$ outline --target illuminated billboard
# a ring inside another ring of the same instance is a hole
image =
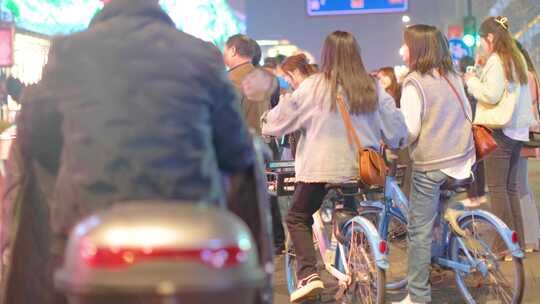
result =
[[[408,8],[408,0],[307,0],[307,11],[310,16],[331,15],[358,14],[380,13],[397,12],[405,12]]]
[[[17,27],[50,36],[68,34],[86,29],[95,14],[102,8],[101,0],[0,0],[2,11],[10,13],[12,20],[16,23]],[[245,31],[245,23],[237,17],[226,0],[160,0],[161,5],[181,30],[222,47],[229,36]]]

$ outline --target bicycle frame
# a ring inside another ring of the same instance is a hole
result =
[[[378,230],[382,239],[386,241],[388,237],[388,229],[391,217],[395,217],[407,223],[407,211],[411,205],[401,190],[394,176],[387,176],[384,189],[384,202],[376,201],[361,201],[359,206],[376,208],[382,210],[379,214],[379,225]],[[456,269],[468,273],[472,271],[470,264],[483,268],[480,263],[476,263],[471,254],[465,248],[465,253],[472,264],[459,263],[448,258],[448,249],[452,234],[457,238],[459,242],[463,243],[463,239],[451,231],[447,222],[442,219],[442,203],[441,205],[437,226],[438,224],[442,230],[440,242],[432,244],[432,252],[439,253],[431,257],[434,263],[447,268]],[[461,223],[468,218],[481,218],[491,223],[503,237],[504,242],[511,250],[511,254],[517,258],[523,258],[524,254],[518,244],[512,242],[512,231],[504,222],[494,215],[484,210],[464,210],[458,219],[458,223]]]
[[[330,274],[341,282],[347,282],[347,275],[335,267],[344,266],[346,267],[345,259],[344,252],[345,252],[342,244],[338,242],[331,231],[331,239],[329,240],[326,235],[324,224],[319,211],[317,211],[313,216],[314,222],[312,229],[315,240],[326,269]],[[345,268],[345,272],[349,271]]]
[[[331,240],[328,239],[324,230],[324,225],[319,211],[314,214],[314,223],[312,227],[313,233],[326,269],[333,276],[340,281],[346,282],[348,278],[346,274],[348,272],[344,247],[340,242],[337,242],[336,237],[331,233]],[[373,250],[375,257],[375,262],[377,266],[383,269],[388,269],[389,265],[386,253],[381,253],[379,247],[382,240],[377,230],[370,221],[360,216],[356,216],[347,222],[344,226],[344,230],[351,229],[353,225],[359,225],[366,233],[367,239]],[[342,267],[344,271],[337,269]]]
[[[378,230],[383,239],[387,240],[389,222],[392,216],[397,218],[407,223],[407,211],[409,208],[410,204],[398,185],[395,177],[391,176],[387,176],[386,178],[384,190],[384,202],[376,201],[360,201],[360,207],[369,207],[381,209],[379,216],[379,225]]]
[[[346,284],[348,280],[346,273],[349,271],[346,264],[342,262],[347,260],[344,253],[345,251],[342,244],[337,241],[332,231],[330,240],[327,238],[324,223],[321,217],[321,212],[319,209],[313,216],[314,222],[312,226],[312,233],[316,244],[326,269],[332,276],[338,280],[340,284]],[[289,277],[291,273],[287,273],[287,282],[289,293],[293,292],[296,288],[295,282]],[[338,268],[345,270],[341,272]],[[296,268],[291,270],[295,272]]]
[[[346,251],[342,243],[339,242],[335,236],[332,228],[329,239],[325,230],[325,224],[321,216],[321,208],[313,216],[312,234],[316,243],[326,269],[332,276],[338,280],[340,284],[348,285],[350,282],[347,261]],[[353,225],[357,225],[364,231],[366,231],[366,236],[375,256],[375,263],[379,268],[386,269],[390,268],[386,252],[382,253],[379,250],[381,242],[385,241],[380,237],[377,229],[370,221],[360,216],[356,216],[346,222],[343,229],[352,229]],[[294,281],[289,278],[290,273],[287,273],[287,280],[289,292],[295,291]],[[332,207],[332,213],[336,210]]]

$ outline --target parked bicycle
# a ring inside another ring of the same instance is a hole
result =
[[[482,210],[467,210],[461,205],[449,206],[449,200],[454,194],[465,190],[473,179],[457,180],[449,178],[441,189],[440,207],[433,231],[432,262],[435,267],[453,271],[458,288],[465,301],[470,304],[492,301],[499,303],[520,303],[523,295],[524,285],[523,252],[519,246],[517,234],[492,213]],[[400,188],[396,176],[396,164],[392,162],[390,173],[387,177],[381,200],[364,200],[359,203],[361,207],[360,215],[375,223],[382,239],[387,241],[389,249],[388,255],[391,266],[387,271],[387,289],[399,289],[405,287],[407,270],[407,213],[409,203]],[[493,248],[504,248],[498,250]]]
[[[343,225],[336,223],[336,215],[345,199],[352,199],[359,194],[359,186],[357,182],[344,184],[328,184],[326,188],[334,195],[332,200],[326,200],[321,208],[314,216],[313,233],[314,245],[320,253],[325,269],[338,281],[339,287],[336,299],[338,303],[384,303],[385,291],[385,272],[389,266],[386,255],[387,249],[386,242],[380,238],[374,225],[368,220],[360,216],[355,216],[344,221]],[[289,196],[294,192],[294,162],[272,162],[267,165],[267,175],[270,195]],[[289,292],[291,293],[297,288],[296,265],[296,258],[290,237],[287,236],[285,260],[285,268]]]

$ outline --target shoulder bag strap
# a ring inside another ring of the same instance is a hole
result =
[[[356,132],[349,113],[346,107],[342,97],[338,95],[337,98],[337,104],[346,128],[348,137],[349,143],[354,142],[354,143],[359,151],[364,148],[363,147],[358,136]]]
[[[446,81],[448,83],[454,94],[457,98],[464,115],[468,121],[472,124],[473,124],[472,120],[467,116],[464,106],[464,102],[454,85],[453,85],[447,77],[446,75],[442,75],[442,76]]]

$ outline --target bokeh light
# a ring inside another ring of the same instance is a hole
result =
[[[10,11],[17,26],[27,30],[51,36],[68,34],[86,29],[93,16],[102,8],[101,1],[97,0],[4,0],[1,9]],[[245,31],[245,24],[237,19],[226,0],[162,0],[161,4],[171,17],[179,29],[222,47],[229,36]]]

